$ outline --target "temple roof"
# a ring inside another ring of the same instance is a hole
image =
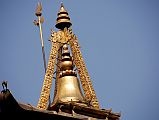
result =
[[[44,110],[40,110],[33,106],[29,104],[20,103],[16,101],[16,100],[8,89],[6,90],[1,92],[0,95],[0,112],[11,113],[9,114],[14,113],[14,116],[12,116],[12,120],[13,119],[22,118],[20,114],[19,116],[19,113],[23,113],[25,115],[25,119],[41,119],[45,120],[49,119],[49,120],[53,119],[60,120],[62,119],[67,120],[79,120],[81,119],[74,117],[76,116],[71,116],[58,114],[53,111]],[[9,116],[9,118],[11,117],[8,113],[7,117],[5,114],[5,118],[6,120]]]
[[[75,120],[81,120],[82,118],[75,116],[74,116],[71,114],[60,114],[55,111],[51,110],[40,110],[37,108],[29,104],[26,104],[18,102],[16,100],[11,93],[10,90],[6,89],[7,90],[3,90],[0,94],[0,112],[17,113],[21,112],[25,114],[27,119],[35,117],[37,120],[37,118],[44,119],[56,119]],[[73,109],[77,114],[79,114],[96,118],[101,119],[105,119],[107,116],[109,120],[118,120],[120,116],[120,114],[118,113],[112,113],[111,110],[104,110],[102,109],[100,110],[88,107],[80,105],[80,104],[73,103],[69,102],[71,103],[59,103],[59,107],[61,104],[61,110],[63,111],[68,110],[68,111]],[[16,118],[20,118],[20,116],[18,115],[13,116]]]

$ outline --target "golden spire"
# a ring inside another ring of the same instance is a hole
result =
[[[72,24],[71,25],[70,19],[67,12],[64,7],[62,3],[60,9],[58,13],[58,17],[56,23],[56,28],[60,29],[60,30],[56,32],[52,32],[51,35],[50,40],[52,44],[52,46],[48,63],[48,65],[44,79],[44,80],[39,101],[37,107],[41,109],[47,109],[47,105],[50,93],[52,83],[52,79],[54,75],[55,69],[57,69],[57,67],[55,67],[56,61],[56,59],[61,60],[59,65],[57,66],[60,66],[60,70],[57,70],[59,75],[56,80],[58,84],[57,90],[56,94],[54,98],[55,98],[52,105],[53,106],[60,101],[64,102],[68,101],[68,102],[72,101],[77,102],[82,101],[86,101],[90,103],[88,104],[94,108],[99,109],[99,104],[89,75],[79,46],[77,36],[71,31],[73,30],[69,28]],[[78,71],[78,73],[85,97],[84,98],[80,89],[79,82],[76,72],[73,69],[73,65],[75,65]],[[72,54],[72,58],[70,55],[67,45],[62,45],[66,43],[70,45],[70,49]],[[63,46],[62,50],[59,54],[59,48],[60,50],[61,46]],[[62,60],[59,56],[61,56],[62,54]],[[58,57],[57,59],[57,55],[58,53]]]
[[[55,24],[56,28],[61,29],[63,30],[65,27],[69,28],[72,24],[70,21],[70,19],[68,13],[65,9],[63,3],[61,3],[61,6],[59,11],[57,15],[58,15],[58,18],[56,20],[56,26]]]

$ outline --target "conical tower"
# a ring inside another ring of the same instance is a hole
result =
[[[98,101],[89,75],[83,58],[80,49],[77,37],[75,35],[70,27],[72,24],[69,17],[68,13],[65,9],[63,4],[62,3],[59,11],[57,15],[56,25],[55,26],[59,29],[57,32],[53,31],[51,31],[50,42],[51,40],[52,45],[51,49],[47,68],[46,73],[44,78],[44,82],[42,88],[40,98],[37,107],[42,110],[46,110],[55,111],[59,114],[70,115],[77,117],[81,119],[93,120],[95,119],[118,120],[121,114],[117,113],[112,113],[112,110],[100,109]],[[55,79],[55,83],[54,96],[52,103],[48,107],[48,102],[50,94],[50,91],[52,84],[53,77]],[[81,88],[83,89],[83,94],[81,89]],[[80,85],[81,83],[81,87],[80,89]]]
[[[50,91],[52,84],[52,80],[55,72],[56,70],[56,74],[54,98],[53,104],[57,103],[56,102],[56,101],[61,100],[59,95],[61,94],[60,90],[62,86],[60,84],[62,80],[61,75],[60,77],[61,72],[66,72],[66,70],[63,71],[63,67],[59,65],[64,64],[60,62],[64,60],[62,57],[62,56],[66,54],[65,51],[62,55],[62,49],[64,49],[64,52],[66,47],[63,47],[64,45],[66,46],[66,44],[70,46],[70,48],[72,55],[73,59],[72,61],[74,65],[75,65],[79,75],[80,79],[79,79],[83,89],[84,93],[84,97],[82,97],[81,91],[79,87],[76,90],[77,94],[80,94],[76,96],[74,92],[74,96],[76,97],[80,97],[77,99],[85,99],[85,103],[86,102],[93,107],[97,109],[99,109],[99,104],[94,90],[85,64],[81,53],[77,38],[73,33],[70,27],[72,25],[69,18],[68,13],[65,9],[63,3],[62,3],[59,11],[57,15],[58,15],[57,21],[55,26],[60,30],[56,32],[54,31],[52,31],[50,39],[52,46],[50,53],[49,61],[48,62],[48,66],[46,72],[42,89],[40,98],[38,104],[38,108],[43,109],[47,109],[47,104],[50,93]],[[77,76],[74,81],[76,81],[75,86],[78,86],[78,81]],[[67,90],[64,96],[67,96]],[[55,64],[57,64],[57,67],[55,67]],[[64,57],[68,57],[70,56],[66,56]],[[71,69],[69,67],[69,69],[67,71]],[[71,74],[74,72],[73,70]],[[68,67],[66,66],[65,66],[66,68]]]
[[[94,90],[85,64],[79,46],[77,37],[73,33],[71,27],[70,29],[71,24],[70,19],[67,12],[62,3],[60,9],[58,13],[58,17],[55,25],[58,29],[57,33],[56,31],[51,31],[51,35],[50,40],[52,45],[49,58],[47,67],[42,88],[40,98],[37,107],[30,105],[21,103],[15,100],[11,93],[7,87],[7,83],[3,81],[2,85],[4,89],[0,94],[0,112],[16,113],[21,113],[21,112],[25,113],[28,119],[32,119],[33,114],[35,119],[40,119],[77,120],[94,120],[98,119],[111,120],[119,120],[121,114],[117,113],[113,113],[111,108],[108,110],[104,109],[100,109],[98,101]],[[45,20],[41,17],[42,13],[42,5],[39,3],[36,10],[36,14],[35,14],[38,18],[38,20],[34,20],[34,24],[39,27],[40,31],[40,37],[42,45],[42,50],[44,62],[44,67],[46,68],[45,64],[45,60],[44,47],[42,33],[42,27],[41,23]],[[48,106],[48,102],[50,99],[50,92],[53,78],[55,80],[55,84],[54,97],[52,102]],[[12,116],[16,119],[20,116]]]

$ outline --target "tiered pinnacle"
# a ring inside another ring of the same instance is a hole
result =
[[[70,55],[67,44],[66,43],[63,47],[62,60],[61,59],[60,70],[60,77],[66,76],[67,75],[71,75],[76,76],[75,70],[74,72],[73,69],[73,64],[72,57]]]
[[[63,3],[61,3],[61,7],[58,13],[58,17],[56,21],[56,26],[55,24],[56,28],[63,30],[65,27],[68,28],[73,24],[70,22],[70,19],[68,15],[68,13],[65,9]]]
[[[58,11],[58,17],[56,23],[56,27],[60,30],[56,32],[52,31],[50,39],[52,46],[48,63],[48,65],[45,76],[40,98],[37,107],[41,109],[47,109],[47,103],[49,98],[51,86],[52,86],[52,80],[55,72],[56,70],[56,80],[55,85],[54,100],[52,106],[56,105],[59,101],[66,102],[75,101],[73,102],[78,102],[85,101],[89,102],[89,107],[90,105],[94,108],[99,109],[99,104],[94,90],[85,64],[78,43],[77,37],[75,36],[70,28],[71,24],[70,19],[67,12],[64,7],[62,3],[61,6],[59,13]],[[84,98],[81,92],[78,81],[75,71],[73,71],[73,63],[76,67],[79,75],[83,90],[85,95]],[[70,53],[68,51],[67,45],[71,46],[70,47],[73,59],[70,57]],[[72,89],[71,89],[67,86],[72,86]],[[62,50],[63,48],[63,52],[62,54]],[[57,65],[57,67],[54,66]]]

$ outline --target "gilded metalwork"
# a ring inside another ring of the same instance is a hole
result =
[[[68,19],[64,22],[60,21],[60,19],[63,19],[62,15],[66,15],[66,17],[64,18],[69,18],[68,14],[65,10],[62,3],[58,16],[56,27],[60,29],[58,32],[52,31],[51,33],[50,40],[52,43],[52,48],[50,54],[47,71],[46,72],[42,89],[40,98],[38,104],[38,108],[42,109],[46,109],[51,87],[55,64],[56,64],[56,56],[58,53],[58,60],[57,65],[59,66],[60,63],[60,75],[59,72],[59,67],[55,67],[58,68],[56,72],[57,72],[55,85],[54,100],[52,105],[56,103],[58,101],[64,101],[62,102],[71,101],[82,101],[86,98],[87,101],[90,101],[90,104],[95,108],[99,109],[99,104],[94,90],[85,64],[80,50],[78,42],[77,37],[73,34],[71,29],[67,29],[71,26],[71,21],[67,22]],[[80,78],[81,83],[85,94],[85,98],[84,98],[80,89],[79,82],[76,75],[75,71],[73,71],[73,64],[74,63],[76,65]],[[73,59],[70,56],[66,55],[67,53],[68,55],[68,49],[65,44],[69,44],[71,48]],[[61,61],[61,51],[58,52],[60,46],[63,46],[63,56]],[[59,25],[61,26],[59,28],[58,24]],[[68,59],[66,61],[65,57],[66,58]],[[73,62],[72,64],[72,60],[73,60]]]
[[[80,88],[79,82],[76,76],[74,76],[70,75],[72,76],[65,76],[60,78],[59,81],[60,79],[59,92],[58,97],[58,101],[64,102],[68,102],[72,101],[76,102],[74,101],[79,102],[84,101],[84,99],[81,91]]]
[[[82,56],[78,42],[77,37],[73,34],[71,29],[67,30],[64,31],[67,32],[67,37],[68,37],[72,52],[74,60],[74,62],[77,68],[80,78],[82,85],[85,95],[85,96],[88,101],[92,101],[91,102],[93,106],[94,107],[99,109],[99,105],[98,101],[96,97],[96,95],[91,82],[90,77],[87,70],[85,63]]]
[[[61,46],[58,52],[57,66],[56,69],[56,78],[55,83],[54,96],[53,101],[57,101],[56,98],[57,98],[56,95],[58,95],[59,89],[59,85],[60,71],[60,65],[62,57],[62,48]]]
[[[99,119],[114,120],[118,120],[120,116],[120,114],[116,113],[112,113],[112,112],[111,108],[110,110],[100,109],[100,107],[89,75],[79,46],[77,36],[74,35],[71,28],[69,27],[73,24],[70,21],[70,20],[69,16],[63,5],[61,3],[61,7],[58,13],[58,17],[56,21],[56,26],[59,30],[56,32],[52,30],[51,31],[50,42],[51,40],[52,45],[49,58],[47,69],[45,75],[43,84],[40,96],[37,107],[38,109],[56,111],[58,115],[58,113],[66,114],[66,117],[68,114],[72,114],[72,116],[78,116],[79,118],[93,120]],[[40,30],[40,36],[41,40],[42,48],[44,47],[42,36],[42,29],[41,24],[44,20],[42,16],[41,18],[42,12],[42,7],[40,3],[39,2],[35,13],[38,18],[38,21],[34,20],[34,24],[38,26]],[[55,85],[53,102],[48,106],[48,101],[50,97],[50,92],[52,84],[52,79],[54,78],[55,80]],[[80,88],[80,81],[85,95],[84,97]],[[54,76],[56,72],[56,79]],[[79,78],[77,77],[79,74]],[[74,70],[77,69],[77,71]]]
[[[49,59],[48,65],[44,79],[44,80],[41,93],[39,101],[37,107],[40,109],[45,109],[47,108],[47,104],[49,97],[52,84],[53,75],[54,71],[54,66],[56,62],[56,56],[59,48],[59,44],[58,42],[54,42],[53,41],[52,46]]]
[[[56,21],[56,26],[55,24],[56,28],[63,30],[66,26],[68,28],[72,25],[70,21],[70,19],[68,15],[68,13],[65,9],[63,4],[62,2],[60,9],[58,13],[58,17]]]
[[[52,30],[51,32],[50,41],[55,42],[57,42],[61,44],[61,45],[64,44],[68,43],[68,39],[64,36],[66,36],[64,31],[62,30],[60,30],[56,32]]]
[[[56,95],[52,105],[53,105],[59,102],[59,101],[62,102],[67,102],[74,101],[79,102],[80,100],[80,102],[84,101],[84,97],[83,96],[80,88],[79,81],[77,78],[77,76],[75,72],[74,70],[73,72],[73,64],[72,57],[71,57],[68,49],[67,44],[64,44],[63,46],[63,50],[62,59],[60,65],[60,76],[58,82],[58,93]]]

